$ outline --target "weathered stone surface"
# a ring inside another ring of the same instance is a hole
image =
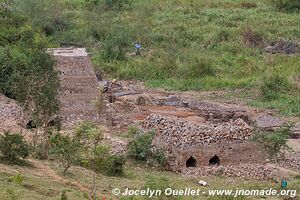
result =
[[[256,124],[257,127],[261,129],[270,130],[274,130],[274,129],[282,127],[285,123],[282,119],[278,118],[267,113],[262,113],[258,115],[255,120]]]
[[[85,49],[83,48],[59,48],[57,49],[49,49],[48,51],[53,54],[57,62],[56,67],[59,72],[60,76],[60,87],[61,89],[59,99],[61,105],[60,112],[60,117],[62,121],[62,126],[71,126],[75,124],[79,121],[89,120],[90,121],[98,121],[99,119],[98,112],[96,106],[91,102],[97,99],[98,93],[98,84],[96,76],[91,63]]]
[[[180,106],[181,104],[181,99],[175,95],[170,95],[166,98],[166,102],[165,100],[164,105],[169,106]]]
[[[225,165],[234,164],[249,163],[253,162],[260,163],[264,162],[265,158],[264,151],[259,148],[256,144],[248,141],[253,135],[253,133],[250,126],[241,119],[233,120],[226,122],[215,124],[197,124],[179,119],[174,117],[168,117],[155,114],[151,114],[143,123],[143,127],[146,129],[156,129],[157,133],[153,141],[153,150],[160,149],[164,151],[167,158],[168,168],[174,171],[179,171],[187,167],[187,162],[191,156],[199,166],[206,166],[211,164],[210,159],[215,156],[217,156],[219,160],[219,164]]]
[[[217,143],[221,141],[242,141],[250,138],[253,134],[250,126],[245,123],[242,119],[238,119],[234,121],[227,122],[218,124],[196,124],[189,122],[180,120],[176,118],[172,117],[166,117],[154,114],[152,114],[143,122],[143,127],[147,129],[152,129],[154,128],[158,130],[157,136],[162,140],[173,146],[178,148],[202,145],[212,143]]]
[[[247,113],[246,109],[243,108],[243,107],[232,105],[221,104],[213,102],[203,101],[192,100],[191,102],[190,100],[187,106],[196,111],[197,115],[198,115],[213,123],[216,123],[227,122],[233,119],[237,119],[239,118],[243,119],[246,123],[250,124],[251,121],[249,116]]]

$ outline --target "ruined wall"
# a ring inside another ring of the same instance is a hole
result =
[[[264,152],[254,143],[247,141],[236,141],[232,142],[224,142],[213,144],[206,144],[201,146],[181,149],[173,150],[172,154],[176,156],[176,165],[175,169],[182,168],[186,167],[186,162],[191,156],[197,161],[196,166],[208,166],[212,163],[208,162],[214,157],[217,156],[219,160],[219,164],[225,166],[231,164],[235,164],[235,165],[247,163],[253,163],[264,162]]]
[[[151,114],[143,123],[143,127],[147,129],[156,129],[157,132],[152,144],[154,149],[163,149],[166,154],[168,163],[170,169],[177,171],[182,168],[186,167],[186,161],[192,156],[196,161],[198,166],[208,166],[211,158],[217,155],[220,160],[220,164],[223,165],[256,162],[262,162],[265,157],[264,152],[255,144],[249,141],[253,133],[250,126],[241,119],[217,124],[196,124],[191,122],[180,120],[178,118],[162,116],[155,114]]]
[[[59,99],[61,107],[60,110],[60,117],[62,121],[63,126],[71,126],[76,124],[76,122],[85,120],[94,121],[99,120],[97,109],[91,102],[97,98],[98,86],[97,79],[94,71],[88,56],[84,48],[60,48],[58,49],[51,49],[49,50],[54,56],[57,62],[56,67],[59,72],[60,76],[60,94]]]
[[[167,146],[172,147],[181,148],[201,145],[221,142],[226,141],[243,141],[249,139],[253,134],[251,127],[247,124],[241,119],[217,124],[196,124],[191,122],[180,120],[174,117],[168,117],[155,114],[151,114],[143,123],[143,127],[147,129],[155,129],[158,131],[157,136],[154,140],[154,143],[160,143],[163,141]]]

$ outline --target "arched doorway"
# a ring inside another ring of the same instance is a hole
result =
[[[209,164],[210,166],[214,165],[218,165],[216,166],[220,165],[220,160],[218,156],[216,155],[214,155],[211,159],[210,157]]]
[[[191,156],[186,162],[186,166],[187,168],[192,167],[197,167],[197,163],[196,159],[195,159]]]

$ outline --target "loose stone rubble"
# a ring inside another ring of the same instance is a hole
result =
[[[237,165],[219,166],[209,167],[187,168],[182,171],[183,175],[191,177],[199,177],[216,175],[220,175],[230,177],[239,177],[245,180],[268,180],[272,179],[278,175],[278,170],[274,167],[272,167],[260,164],[256,164],[252,163],[253,164],[243,164]]]
[[[238,119],[233,121],[217,124],[195,124],[190,122],[179,120],[175,118],[170,117],[166,117],[155,114],[151,114],[143,123],[143,127],[147,129],[157,129],[159,133],[159,139],[158,144],[162,140],[168,145],[167,150],[171,150],[172,147],[181,148],[201,145],[221,142],[228,141],[241,141],[249,139],[253,134],[251,127],[247,124],[241,119]]]
[[[19,127],[19,123],[21,123],[22,113],[22,109],[18,106],[14,100],[8,98],[3,95],[0,95],[0,132],[4,132],[6,130],[10,130],[12,131]]]

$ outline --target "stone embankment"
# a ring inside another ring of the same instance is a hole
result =
[[[152,114],[146,118],[143,123],[143,128],[150,130],[151,129],[155,129],[158,131],[157,136],[154,140],[154,144],[161,145],[158,143],[163,143],[168,146],[169,151],[172,147],[178,148],[182,148],[207,144],[209,144],[227,141],[243,141],[249,139],[253,136],[253,133],[250,126],[241,119],[238,119],[227,122],[216,124],[196,124],[192,122],[184,121],[174,117],[168,117],[155,114]]]

